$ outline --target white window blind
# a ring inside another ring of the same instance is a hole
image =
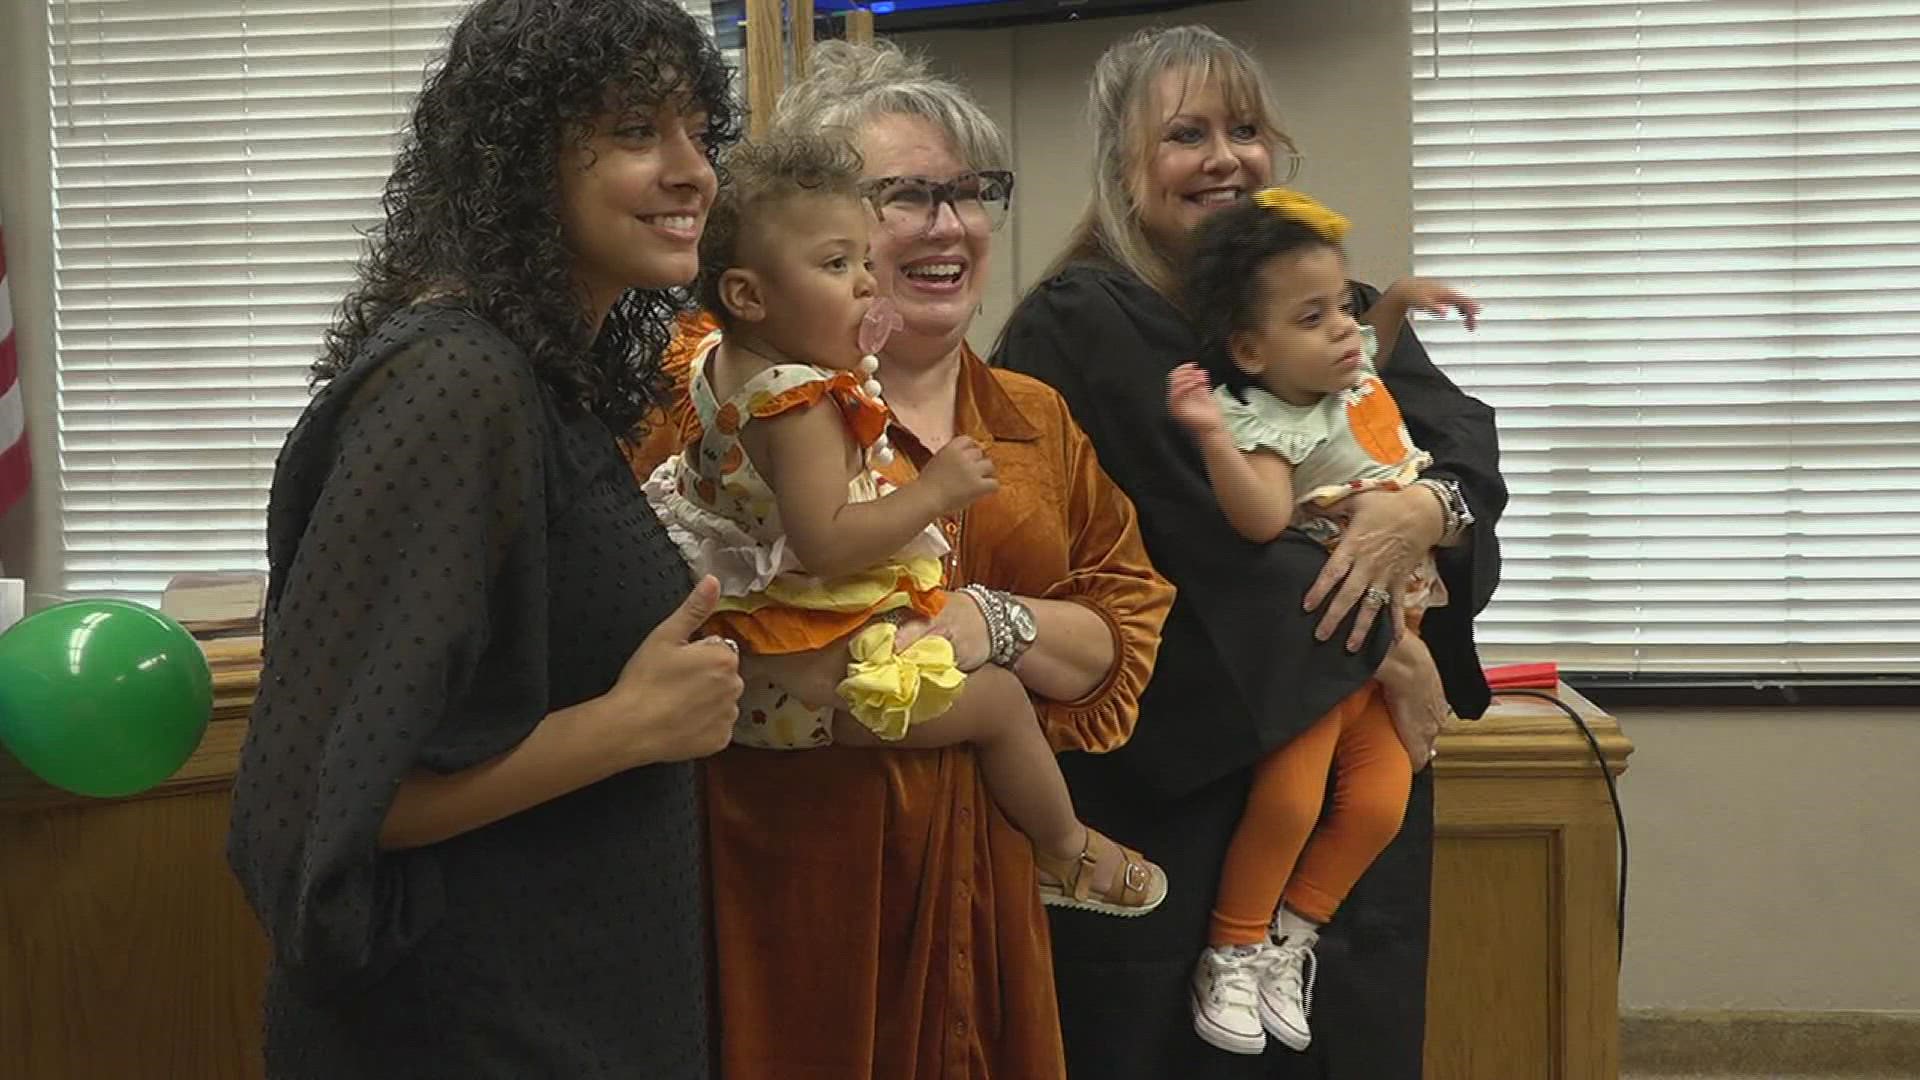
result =
[[[351,286],[363,230],[378,220],[380,193],[425,67],[465,3],[460,0],[49,0],[53,171],[56,328],[64,593],[155,600],[169,578],[182,571],[264,569],[264,509],[278,447],[308,398],[306,374],[337,305]],[[707,15],[707,0],[684,0],[698,18]]]
[[[1489,657],[1557,660],[1571,669],[1801,674],[1920,671],[1920,0],[1412,0],[1414,255],[1417,272],[1462,283],[1486,302],[1485,323],[1470,335],[1453,322],[1420,324],[1442,367],[1498,410],[1511,503],[1501,530],[1506,560],[1502,589],[1478,625]]]

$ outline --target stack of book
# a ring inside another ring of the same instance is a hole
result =
[[[177,575],[168,583],[159,608],[199,639],[259,636],[261,631],[267,580],[265,574],[256,572],[194,573]]]

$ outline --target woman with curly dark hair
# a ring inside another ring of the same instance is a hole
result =
[[[266,1069],[273,1078],[635,1077],[705,1080],[708,1074],[703,898],[692,761],[726,745],[741,686],[732,649],[689,638],[713,609],[714,582],[694,587],[615,446],[651,403],[658,363],[717,183],[713,160],[738,127],[723,61],[689,16],[669,0],[481,0],[456,25],[443,63],[427,79],[384,198],[386,214],[314,373],[321,388],[280,454],[268,515],[269,603],[262,680],[234,789],[230,861],[273,946],[266,1007]]]

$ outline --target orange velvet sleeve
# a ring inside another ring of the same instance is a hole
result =
[[[1070,569],[1066,577],[1046,589],[1041,598],[1077,602],[1103,618],[1115,638],[1115,661],[1103,682],[1079,702],[1036,701],[1041,721],[1053,749],[1103,753],[1117,748],[1130,738],[1138,716],[1139,698],[1152,674],[1163,625],[1172,606],[1176,588],[1153,568],[1144,548],[1133,505],[1102,469],[1089,440],[1067,413],[1064,402],[1054,398],[1063,430],[1062,449]]]
[[[623,449],[636,478],[643,483],[656,467],[697,436],[697,424],[688,394],[688,381],[691,362],[701,342],[718,327],[716,321],[704,311],[685,312],[676,320],[673,337],[659,361],[669,387],[665,405],[649,413],[644,428],[633,438],[623,442]]]

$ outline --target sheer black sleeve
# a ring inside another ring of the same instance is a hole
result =
[[[272,944],[275,961],[294,987],[309,998],[348,992],[380,977],[436,924],[446,906],[434,848],[383,853],[376,841],[397,785],[411,768],[457,771],[517,745],[544,715],[548,695],[543,403],[534,374],[510,344],[472,320],[441,318],[429,327],[404,314],[370,343],[367,356],[318,395],[282,450],[269,509],[269,611],[261,685],[235,785],[229,852],[231,863]],[[471,693],[482,669],[489,691]]]

